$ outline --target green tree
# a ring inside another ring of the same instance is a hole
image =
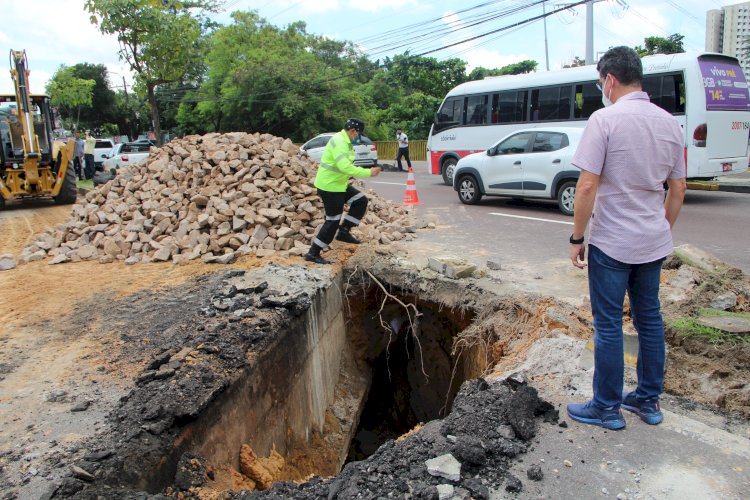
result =
[[[85,6],[91,16],[92,23],[97,25],[102,33],[117,35],[120,46],[120,58],[127,62],[136,77],[145,87],[157,142],[161,144],[161,133],[160,116],[155,89],[160,85],[181,81],[185,76],[193,71],[195,61],[201,61],[204,47],[203,38],[205,32],[211,25],[205,16],[209,12],[217,11],[217,0],[86,0]]]
[[[502,75],[514,75],[534,72],[537,68],[538,62],[531,60],[524,60],[519,62],[510,64],[502,67],[500,70]]]
[[[525,60],[517,63],[513,63],[500,68],[490,69],[482,67],[476,67],[470,72],[467,78],[468,81],[479,80],[491,76],[512,75],[532,72],[536,70],[538,63],[532,60]]]
[[[585,66],[586,64],[585,59],[579,57],[579,56],[575,56],[570,64],[563,65],[563,68],[567,68]]]
[[[338,130],[348,116],[366,116],[371,102],[362,89],[363,85],[358,79],[367,72],[360,69],[370,64],[358,56],[350,44],[308,34],[304,22],[293,23],[282,29],[269,24],[255,12],[232,12],[232,24],[219,28],[212,33],[205,62],[207,68],[206,77],[197,90],[186,93],[175,116],[180,132],[198,132],[240,130],[268,132],[301,141],[326,130]]]
[[[460,59],[454,58],[442,61],[433,58],[418,56],[411,56],[406,52],[405,54],[397,55],[392,59],[386,58],[384,64],[385,80],[392,90],[407,95],[413,92],[420,92],[427,95],[443,97],[450,89],[466,81],[466,62]]]
[[[657,54],[671,54],[685,52],[682,41],[685,36],[675,33],[666,38],[655,36],[644,38],[644,46],[637,46],[633,49],[642,57]]]
[[[93,91],[96,81],[92,79],[75,78],[73,68],[62,65],[54,74],[46,86],[46,91],[50,96],[51,104],[58,107],[63,118],[73,122],[73,128],[78,129],[80,117],[80,111],[82,106],[91,106],[93,99]],[[75,115],[75,122],[72,121]]]

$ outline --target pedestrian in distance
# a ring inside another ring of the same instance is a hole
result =
[[[363,122],[353,117],[345,122],[343,130],[332,136],[326,146],[317,171],[314,184],[324,204],[325,220],[304,259],[320,264],[331,263],[320,255],[321,251],[327,248],[335,236],[337,240],[353,244],[360,244],[359,240],[351,234],[351,229],[359,225],[366,211],[368,200],[365,195],[349,184],[349,177],[375,177],[381,172],[380,167],[364,168],[353,165],[355,155],[352,142],[362,134],[365,126]],[[343,216],[345,204],[349,205],[348,215]]]
[[[96,141],[94,137],[91,135],[90,130],[86,130],[85,133],[84,154],[85,172],[85,178],[89,180],[93,179],[95,172],[95,164],[94,157]]]
[[[83,179],[84,151],[84,140],[80,136],[80,132],[75,130],[73,141],[74,139],[75,145],[73,162],[74,166],[74,169],[78,179]]]
[[[409,142],[408,137],[400,128],[397,129],[396,138],[398,142],[397,164],[399,171],[405,171],[402,166],[401,158],[404,157],[410,170],[412,167],[409,156]]]
[[[683,132],[673,116],[650,102],[649,97],[641,88],[643,73],[641,59],[634,50],[627,47],[615,47],[606,52],[597,64],[604,108],[591,114],[572,162],[581,172],[575,191],[574,224],[569,255],[574,267],[585,268],[584,234],[590,221],[588,268],[588,278],[594,329],[594,352],[593,399],[585,403],[567,405],[567,413],[575,421],[621,430],[626,424],[620,408],[635,412],[646,424],[657,425],[663,420],[659,399],[663,388],[665,357],[664,329],[659,298],[660,275],[663,261],[673,250],[672,230],[681,209],[686,188]],[[629,298],[633,324],[638,333],[637,386],[634,391],[623,391],[623,305],[626,292]],[[665,199],[664,190],[665,182],[669,188]]]

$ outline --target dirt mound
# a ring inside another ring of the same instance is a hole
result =
[[[506,381],[476,379],[464,383],[455,400],[453,410],[445,419],[433,421],[403,439],[388,442],[366,460],[349,463],[337,477],[325,481],[317,478],[300,485],[289,482],[276,482],[271,489],[254,494],[259,498],[384,498],[395,494],[400,497],[423,498],[438,498],[440,489],[447,488],[463,497],[490,498],[489,491],[502,486],[509,492],[518,492],[522,488],[520,480],[507,471],[514,458],[525,452],[536,434],[541,420],[555,424],[558,418],[557,411],[548,403],[540,399],[535,389],[525,384]],[[226,492],[226,498],[245,498],[246,492]]]
[[[21,254],[18,260],[22,263],[52,257],[51,263],[97,260],[103,263],[122,260],[128,264],[156,261],[183,263],[200,258],[205,262],[232,263],[239,255],[252,254],[259,257],[301,255],[307,251],[319,225],[324,222],[323,206],[312,184],[315,166],[308,158],[300,155],[290,140],[264,134],[230,133],[187,137],[152,150],[148,160],[124,169],[115,179],[89,192],[82,203],[74,205],[68,222],[39,235]],[[403,208],[386,201],[371,191],[369,209],[359,229],[371,240],[384,244],[404,239],[412,239],[417,228]]]

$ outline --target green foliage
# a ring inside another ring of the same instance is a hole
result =
[[[704,316],[713,316],[730,317],[739,318],[743,319],[750,320],[750,313],[738,313],[721,310],[707,308],[703,308],[699,310],[699,315]]]
[[[91,16],[91,23],[98,25],[101,33],[117,35],[120,46],[120,57],[130,66],[146,89],[157,139],[160,140],[160,117],[155,94],[155,86],[179,81],[196,72],[195,61],[201,61],[205,44],[202,39],[204,32],[210,25],[204,16],[205,12],[217,10],[218,4],[215,0],[187,0],[183,1],[165,0],[86,0],[85,6]]]
[[[348,116],[364,117],[370,104],[366,95],[361,92],[362,83],[353,75],[366,63],[355,54],[350,44],[331,40],[307,33],[305,24],[300,22],[292,24],[283,29],[272,26],[253,12],[233,12],[233,24],[218,29],[212,34],[206,59],[207,77],[198,90],[188,93],[177,111],[176,118],[179,130],[201,132],[243,130],[268,132],[302,141],[323,131],[339,130]]]
[[[537,61],[529,60],[525,60],[517,63],[513,63],[500,68],[490,69],[482,67],[476,67],[470,72],[467,79],[468,81],[479,80],[490,76],[513,75],[527,73],[535,71],[538,65]]]
[[[682,40],[684,39],[684,35],[676,33],[667,37],[667,38],[655,36],[645,38],[644,43],[645,47],[641,46],[636,46],[634,49],[641,57],[658,54],[669,54],[686,52],[685,51]]]
[[[713,345],[734,345],[743,344],[750,345],[750,337],[722,331],[699,323],[694,318],[684,317],[669,322],[669,326],[681,336],[698,338]]]
[[[563,68],[567,68],[584,66],[587,64],[586,63],[585,59],[581,58],[578,56],[574,56],[573,61],[569,64],[564,65]]]
[[[47,84],[46,91],[50,96],[51,105],[59,107],[62,118],[73,122],[74,128],[78,128],[78,124],[80,113],[81,106],[91,106],[93,99],[93,89],[96,84],[96,80],[77,78],[74,74],[73,68],[62,65],[55,73]]]

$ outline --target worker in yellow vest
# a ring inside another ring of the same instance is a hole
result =
[[[314,184],[323,202],[326,218],[305,257],[306,260],[320,264],[330,264],[320,254],[331,242],[335,235],[337,240],[359,245],[359,240],[350,233],[351,228],[359,225],[366,211],[368,198],[348,183],[350,177],[375,177],[381,172],[380,167],[364,168],[353,165],[355,155],[352,143],[364,130],[364,122],[351,117],[346,122],[343,130],[332,136],[327,144],[317,172]],[[345,204],[349,204],[348,214],[342,217]]]

